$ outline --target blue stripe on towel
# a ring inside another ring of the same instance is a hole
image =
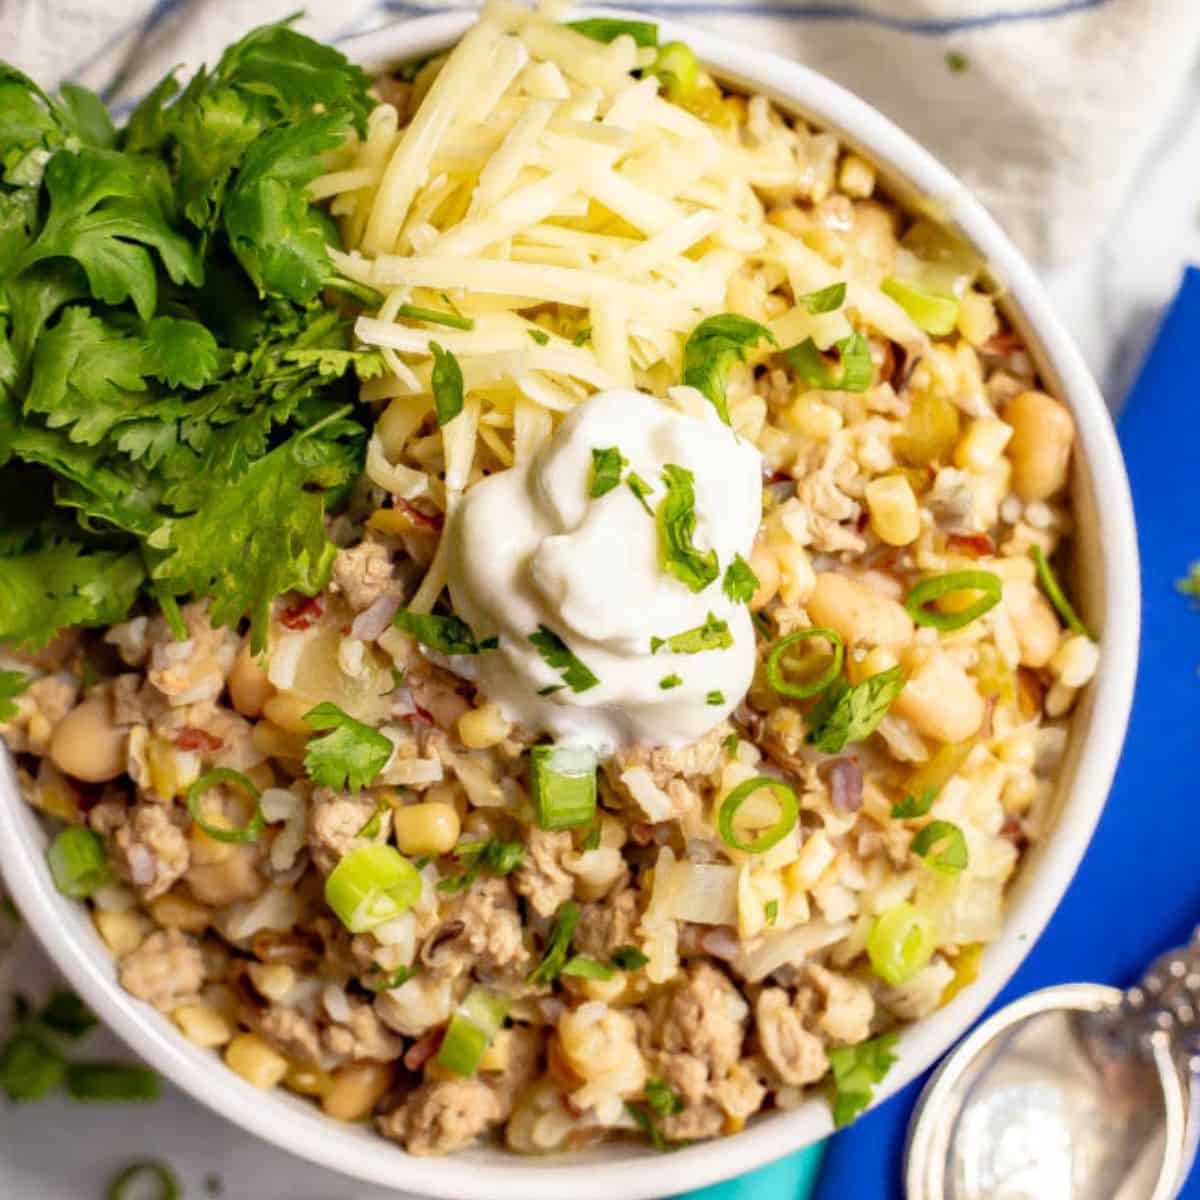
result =
[[[869,24],[896,32],[927,36],[942,36],[953,33],[974,31],[1012,24],[1050,20],[1101,8],[1114,0],[1063,0],[1043,5],[1000,8],[961,18],[908,18],[895,16],[850,3],[823,3],[799,6],[768,0],[750,0],[742,3],[721,5],[701,0],[630,0],[630,6],[642,11],[666,16],[741,17],[774,18],[799,21],[829,22],[840,21]],[[405,0],[382,0],[382,7],[394,14],[417,16],[445,10],[446,5],[431,0],[426,4]]]

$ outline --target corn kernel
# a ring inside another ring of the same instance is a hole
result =
[[[882,541],[894,546],[903,546],[915,541],[921,531],[921,519],[915,496],[907,479],[901,475],[891,475],[872,480],[865,488],[865,497],[870,515],[871,526]]]
[[[289,1066],[283,1081],[283,1086],[294,1093],[309,1097],[322,1097],[330,1090],[334,1082],[332,1076],[319,1068],[293,1062]]]
[[[252,742],[256,750],[268,757],[296,761],[303,761],[307,741],[306,737],[285,731],[266,719],[256,723],[252,732]]]
[[[251,1085],[264,1091],[272,1089],[284,1080],[289,1068],[288,1060],[278,1053],[256,1034],[243,1032],[237,1035],[226,1047],[223,1058],[227,1066]]]
[[[817,440],[826,440],[843,428],[844,418],[838,410],[829,405],[808,397],[801,397],[791,404],[787,412],[788,423],[798,432],[804,436]]]
[[[1099,663],[1099,651],[1097,645],[1084,635],[1076,635],[1066,639],[1056,652],[1050,661],[1051,668],[1057,673],[1062,684],[1071,688],[1080,688],[1093,678]]]
[[[266,999],[275,1002],[282,1002],[295,985],[295,970],[288,964],[273,963],[267,964],[254,962],[247,967],[253,987]]]
[[[974,346],[982,346],[999,331],[1000,325],[994,302],[990,297],[973,290],[967,290],[960,299],[957,326],[964,338]]]
[[[412,855],[439,855],[448,853],[457,843],[461,829],[460,820],[456,810],[448,804],[431,802],[426,802],[397,808],[394,812],[393,819],[396,844],[402,853]]]
[[[188,933],[199,934],[209,925],[210,913],[208,908],[181,892],[169,892],[153,900],[148,906],[151,915],[156,923],[165,928],[174,928]]]
[[[224,1016],[203,1004],[186,1004],[172,1012],[172,1018],[185,1037],[194,1044],[204,1048],[215,1048],[226,1045],[234,1036],[235,1028]]]
[[[495,704],[486,704],[481,707],[469,710],[460,717],[458,723],[459,736],[465,746],[470,749],[484,749],[492,747],[503,741],[510,733],[512,727]]]
[[[807,890],[815,884],[833,862],[836,856],[836,852],[824,830],[818,830],[809,837],[801,848],[798,859],[783,870],[784,882],[789,890]]]
[[[838,185],[840,190],[847,195],[855,198],[864,199],[870,197],[874,192],[876,181],[876,172],[873,166],[857,155],[852,153],[844,156],[840,165]]]
[[[276,726],[289,733],[308,736],[312,731],[312,727],[302,718],[312,707],[310,703],[291,693],[279,692],[269,698],[263,705],[263,715]]]
[[[954,456],[955,465],[961,469],[981,474],[990,471],[1000,459],[1013,434],[1012,427],[994,418],[982,418],[973,421],[955,449]]]
[[[799,546],[791,546],[778,549],[776,556],[780,579],[779,592],[784,604],[791,606],[802,604],[810,597],[816,585],[816,575],[806,550]]]
[[[149,932],[150,926],[146,918],[134,911],[113,911],[93,910],[92,919],[100,936],[115,957],[121,958],[137,949],[142,943]]]

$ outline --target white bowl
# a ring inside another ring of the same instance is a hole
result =
[[[1010,978],[1045,926],[1075,873],[1106,800],[1122,744],[1135,680],[1140,606],[1137,550],[1128,482],[1110,419],[1095,383],[1028,264],[977,201],[932,156],[865,102],[803,66],[705,32],[662,21],[662,39],[684,39],[717,74],[833,131],[881,167],[890,191],[904,201],[931,200],[978,250],[1009,291],[1010,316],[1029,344],[1048,385],[1068,402],[1079,427],[1076,487],[1078,592],[1091,626],[1102,631],[1101,669],[1075,716],[1072,742],[1059,791],[1053,832],[1029,852],[1013,885],[1002,935],[985,952],[977,981],[940,1011],[902,1032],[898,1062],[874,1097],[877,1104],[925,1069],[961,1035]],[[29,924],[72,984],[100,1016],[156,1069],[205,1104],[257,1135],[312,1161],[369,1182],[450,1200],[636,1200],[680,1193],[752,1170],[829,1134],[832,1124],[826,1100],[816,1098],[795,1111],[766,1115],[732,1138],[703,1143],[667,1156],[616,1143],[571,1155],[537,1161],[482,1147],[448,1159],[414,1158],[367,1129],[328,1121],[311,1105],[280,1092],[263,1095],[226,1069],[216,1056],[189,1044],[167,1019],[120,989],[112,962],[81,908],[56,894],[44,864],[45,835],[17,791],[9,761],[0,762],[0,867]],[[473,18],[456,13],[408,21],[353,39],[342,47],[365,65],[377,67],[441,50],[460,36]]]

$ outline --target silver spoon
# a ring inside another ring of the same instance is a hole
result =
[[[1172,1200],[1185,1177],[1195,1145],[1191,1089],[1200,1043],[1200,929],[1189,945],[1155,960],[1140,983],[1126,991],[1096,984],[1069,984],[1038,991],[1002,1009],[983,1024],[947,1058],[924,1089],[910,1125],[905,1171],[907,1200]]]

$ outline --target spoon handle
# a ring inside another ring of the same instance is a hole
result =
[[[1189,944],[1163,954],[1153,961],[1139,982],[1125,991],[1118,1020],[1123,1030],[1145,1039],[1157,1034],[1166,1036],[1175,1048],[1191,1057],[1200,1049],[1200,928],[1196,929]]]

